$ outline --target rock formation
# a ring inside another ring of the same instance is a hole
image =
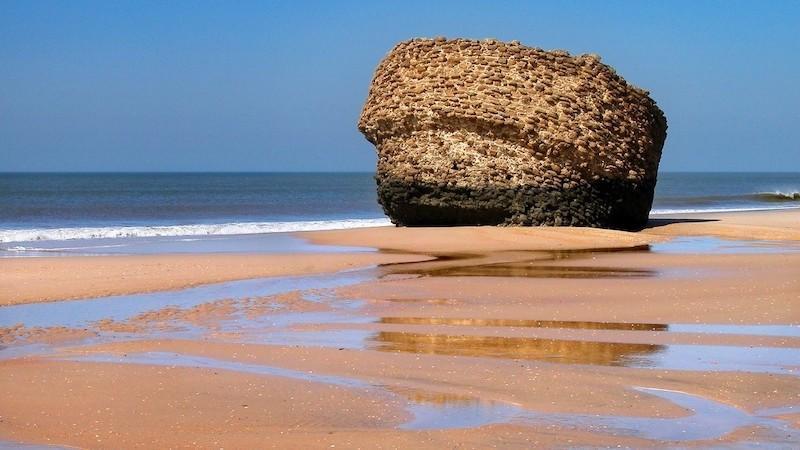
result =
[[[571,56],[563,51],[547,51],[493,40],[437,39],[415,39],[398,44],[378,66],[358,125],[361,132],[376,146],[378,154],[377,180],[379,200],[388,216],[398,225],[562,225],[636,229],[645,225],[651,205],[659,162],[667,128],[665,117],[647,92],[630,85],[594,55]]]

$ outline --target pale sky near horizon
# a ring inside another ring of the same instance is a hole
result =
[[[302,2],[18,1],[0,0],[0,171],[373,171],[375,152],[355,127],[375,66],[396,42],[414,37],[454,37],[516,39],[529,46],[598,54],[630,82],[648,90],[668,116],[669,130],[661,170],[800,171],[800,86],[800,1],[703,1],[447,2],[413,1],[391,2],[357,1]]]

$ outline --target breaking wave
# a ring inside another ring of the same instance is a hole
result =
[[[758,211],[800,208],[800,190],[789,189],[742,194],[720,195],[687,196],[683,197],[677,196],[672,197],[666,196],[656,197],[654,207],[650,214],[696,213],[713,212],[725,212]]]
[[[763,192],[755,194],[754,195],[755,198],[762,201],[773,202],[783,202],[800,201],[800,191],[789,191],[785,192],[777,191],[772,192]]]
[[[83,227],[57,228],[10,229],[0,230],[0,242],[23,242],[38,241],[117,238],[148,237],[239,235],[284,232],[312,231],[385,226],[392,224],[385,218],[377,219],[356,219],[280,222],[258,222],[149,226]]]
[[[800,206],[771,206],[762,207],[754,206],[752,207],[710,207],[662,208],[655,208],[650,211],[650,215],[676,214],[699,213],[716,213],[737,212],[760,211],[771,211],[788,210],[800,208]]]

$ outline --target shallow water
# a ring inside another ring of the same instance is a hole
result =
[[[433,277],[462,277],[467,276],[488,277],[561,278],[592,279],[597,278],[639,278],[654,277],[660,274],[654,270],[620,267],[552,265],[554,261],[574,259],[585,259],[604,254],[614,253],[647,252],[650,246],[643,246],[579,250],[560,250],[509,252],[497,252],[491,256],[476,254],[462,254],[440,255],[433,261],[414,262],[390,265],[385,269],[387,273],[393,275],[413,275]]]
[[[640,343],[625,343],[535,338],[432,334],[381,331],[370,336],[367,348],[379,351],[532,360],[557,363],[612,366],[655,369],[695,371],[736,371],[800,376],[800,349],[796,348],[693,345],[663,345]]]
[[[737,240],[723,239],[711,236],[686,236],[673,238],[667,241],[650,244],[649,250],[655,253],[675,253],[680,254],[691,253],[714,254],[749,254],[799,252],[800,248],[795,242],[767,241],[759,240]]]
[[[753,325],[709,324],[679,324],[614,322],[572,321],[544,320],[502,319],[437,318],[414,317],[381,317],[374,322],[382,324],[424,325],[466,326],[475,327],[507,327],[573,329],[588,330],[652,331],[701,334],[750,335],[763,336],[800,337],[800,325]]]
[[[406,407],[413,414],[413,419],[401,425],[400,428],[411,430],[450,429],[457,428],[473,428],[498,423],[506,423],[514,421],[525,414],[524,410],[516,406],[502,402],[482,401],[475,398],[470,401],[447,402],[437,403],[411,403]]]
[[[367,348],[376,351],[484,357],[537,360],[562,363],[602,365],[626,365],[627,361],[637,355],[654,353],[664,350],[663,345],[630,343],[613,343],[582,341],[511,337],[430,334],[381,331],[369,337]]]
[[[45,327],[62,326],[78,328],[103,319],[122,321],[143,313],[171,306],[185,309],[218,300],[268,296],[297,290],[334,288],[374,279],[374,269],[363,269],[355,271],[345,271],[332,274],[261,278],[206,285],[197,287],[171,291],[104,297],[82,300],[14,305],[0,308],[0,326],[10,326],[22,324],[28,327]]]
[[[7,450],[63,450],[74,449],[74,447],[68,447],[56,445],[29,444],[25,443],[2,440],[0,440],[0,449]]]
[[[531,262],[516,262],[514,263],[501,263],[486,265],[457,267],[428,271],[424,275],[442,277],[447,276],[458,277],[469,276],[492,277],[556,278],[576,278],[581,279],[604,278],[640,278],[657,276],[657,272],[650,270],[614,267],[580,266],[552,266],[538,265]]]
[[[538,328],[559,328],[582,329],[611,330],[661,331],[665,331],[669,328],[667,324],[631,323],[576,321],[538,320],[512,319],[479,319],[457,318],[435,318],[413,317],[382,317],[376,321],[382,324],[423,325],[473,326],[492,327],[515,327]]]
[[[159,254],[214,253],[338,253],[347,252],[352,253],[375,252],[375,248],[322,245],[316,245],[288,233],[277,232],[261,234],[203,236],[165,236],[92,239],[48,240],[44,241],[0,243],[0,257],[63,256],[88,256]]]
[[[688,416],[673,418],[660,418],[567,414],[526,414],[523,420],[539,423],[574,426],[605,433],[628,435],[651,440],[668,441],[709,440],[719,438],[734,431],[739,428],[757,426],[766,428],[778,438],[787,441],[796,441],[800,436],[799,432],[783,421],[769,417],[753,415],[734,407],[680,391],[643,387],[636,387],[640,392],[667,400],[691,412]]]
[[[753,240],[728,240],[710,236],[676,237],[666,241],[643,246],[578,250],[533,251],[529,252],[508,252],[507,260],[495,261],[487,261],[483,255],[447,255],[434,261],[402,264],[390,267],[389,273],[437,277],[503,277],[588,279],[615,278],[624,279],[649,278],[671,274],[681,274],[681,269],[663,269],[659,271],[651,269],[613,266],[587,265],[555,265],[554,261],[592,259],[606,254],[640,252],[683,254],[767,254],[793,252],[800,252],[800,247],[797,243]]]

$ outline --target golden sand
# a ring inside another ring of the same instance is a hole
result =
[[[449,429],[410,430],[400,427],[411,418],[408,405],[476,408],[493,402],[543,414],[677,419],[694,413],[671,402],[633,389],[640,386],[678,391],[750,414],[762,409],[800,405],[800,378],[777,367],[798,365],[797,361],[760,361],[776,369],[771,372],[716,370],[717,350],[740,351],[743,365],[752,352],[800,350],[799,336],[730,334],[675,330],[672,324],[783,325],[800,324],[800,251],[704,254],[609,250],[661,242],[667,236],[704,235],[784,241],[800,238],[800,211],[709,216],[713,221],[660,222],[640,233],[588,229],[514,228],[401,229],[387,228],[307,233],[301,235],[318,243],[380,247],[389,253],[302,255],[219,255],[1,259],[3,301],[7,304],[147,291],[269,275],[316,273],[383,263],[375,279],[323,292],[294,291],[262,299],[223,299],[183,310],[167,306],[121,321],[101,321],[82,329],[7,329],[4,346],[30,342],[52,344],[54,355],[32,355],[0,361],[0,440],[96,448],[172,447],[231,448],[397,448],[607,446],[715,446],[760,444],[791,447],[790,432],[772,433],[749,425],[709,440],[667,443],[590,427],[518,421]],[[305,322],[285,328],[269,325],[272,313],[339,313],[330,302],[361,299],[350,320]],[[629,362],[652,359],[678,348],[700,348],[704,362],[689,358],[685,367],[649,367]],[[272,329],[293,337],[321,336],[317,343],[259,342]],[[195,341],[170,334],[171,327],[188,324],[204,331]],[[167,365],[121,364],[139,355],[161,355]],[[265,319],[256,329],[230,328],[232,317]],[[796,431],[800,429],[800,415],[787,410],[777,415]],[[356,345],[338,344],[336,332],[361,333]],[[295,371],[282,375],[246,372],[241,367],[261,367]],[[342,377],[344,384],[314,381],[313,376]],[[80,339],[122,332],[114,339],[86,342]],[[63,360],[89,356],[112,358],[108,362]],[[309,302],[305,294],[325,295],[332,300]],[[211,367],[198,364],[199,360],[219,362]],[[428,255],[451,256],[434,261]]]

